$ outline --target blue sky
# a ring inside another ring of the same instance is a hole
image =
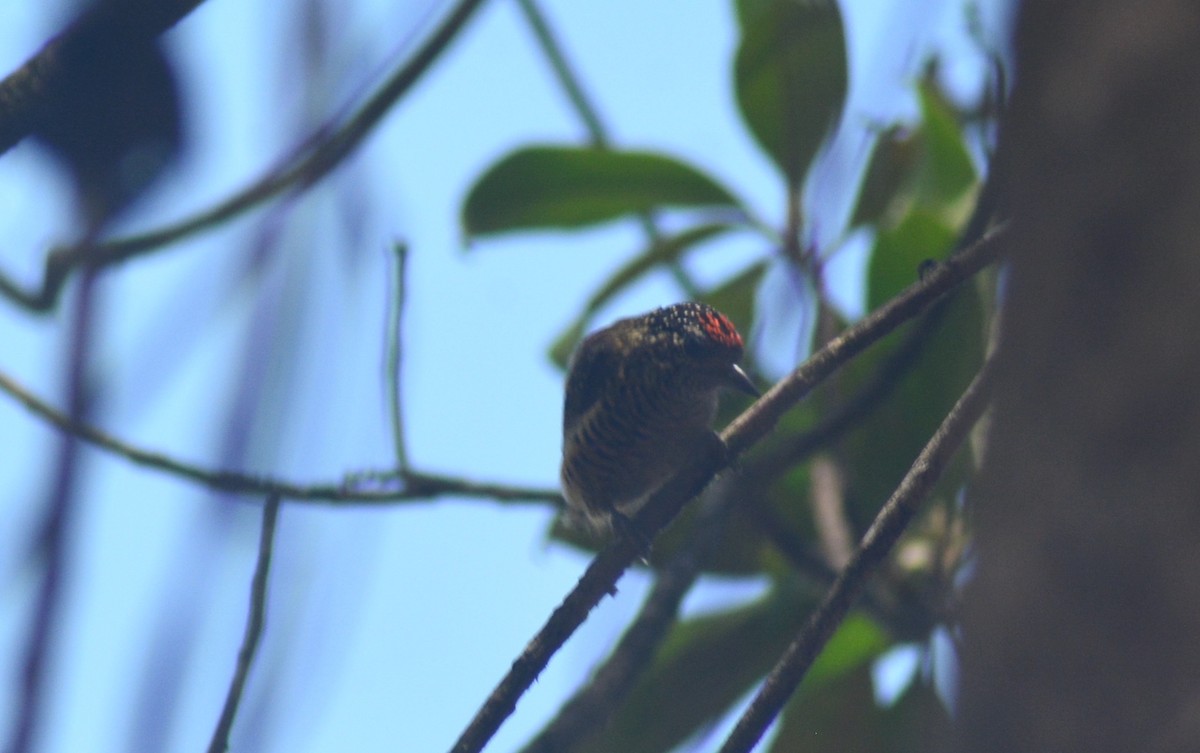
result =
[[[519,235],[463,246],[457,210],[474,177],[506,151],[528,142],[577,142],[585,135],[536,50],[514,2],[487,3],[460,40],[328,185],[106,274],[102,285],[103,333],[94,364],[102,399],[97,422],[125,439],[188,460],[315,482],[392,463],[382,362],[393,240],[405,239],[411,248],[405,327],[404,401],[411,461],[421,469],[546,488],[557,483],[562,379],[546,358],[547,347],[610,270],[639,251],[641,235],[630,223],[584,233]],[[444,500],[376,509],[286,505],[281,514],[266,636],[233,740],[235,751],[445,750],[582,570],[586,559],[545,539],[552,512],[538,506]],[[165,751],[205,746],[220,708],[242,634],[259,522],[258,506],[221,498],[91,450],[71,541],[64,626],[56,639],[44,751],[126,751],[135,741],[158,740]],[[145,228],[191,213],[259,174],[316,124],[364,92],[414,45],[442,9],[437,3],[349,2],[327,18],[328,64],[324,71],[301,71],[294,4],[210,0],[167,37],[180,73],[191,123],[191,150],[153,196],[126,219],[124,229]],[[736,31],[730,3],[598,2],[555,0],[543,5],[619,146],[662,150],[705,167],[768,217],[779,218],[782,195],[771,167],[740,127],[729,86]],[[845,136],[814,192],[814,213],[832,227],[861,149],[861,124],[912,115],[911,83],[923,51],[934,45],[951,53],[950,82],[968,92],[982,71],[964,36],[957,2],[877,2],[847,7],[853,86]],[[0,488],[7,489],[0,540],[0,696],[10,708],[37,570],[29,565],[29,530],[43,498],[53,434],[11,402],[0,399]],[[63,179],[35,146],[25,143],[5,155],[0,172],[0,258],[8,272],[33,280],[47,245],[70,238],[72,222]],[[512,750],[544,721],[634,614],[648,581],[632,572],[551,664],[489,749]],[[39,319],[0,304],[0,369],[59,404],[65,312]],[[0,10],[0,66],[9,71],[36,49],[62,16],[10,3]],[[666,276],[649,279],[601,313],[604,321],[679,299]],[[714,281],[762,251],[735,240],[700,253],[693,273]],[[692,610],[749,594],[748,584],[709,583],[688,602]],[[853,306],[857,263],[850,251],[840,293]],[[254,369],[266,375],[259,391],[239,390]]]

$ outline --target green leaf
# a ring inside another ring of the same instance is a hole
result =
[[[976,288],[965,286],[945,301],[914,360],[905,370],[888,378],[895,382],[888,397],[850,433],[842,445],[848,484],[848,507],[857,525],[865,526],[901,480],[982,362],[984,343],[982,308]],[[880,233],[869,267],[868,301],[873,309],[915,281],[922,260],[943,258],[955,240],[955,232],[929,211],[914,210],[897,228]],[[919,319],[868,352],[847,368],[847,389],[872,378],[887,366],[887,360],[914,326],[923,325]],[[952,488],[961,482],[965,468],[957,466],[948,471],[939,488]]]
[[[951,106],[941,97],[931,82],[923,82],[919,89],[925,146],[925,154],[917,178],[918,204],[938,210],[945,216],[945,211],[963,202],[977,182],[977,174],[972,160],[964,142],[960,125]]]
[[[935,215],[954,228],[964,221],[972,208],[978,179],[974,164],[964,141],[958,114],[929,80],[918,86],[922,117],[921,123],[912,131],[896,127],[885,130],[877,139],[861,185],[850,225],[870,224],[887,226],[904,217],[913,207]]]
[[[743,33],[734,65],[736,95],[741,114],[758,143],[775,162],[792,188],[800,185],[818,151],[835,128],[843,110],[847,87],[847,61],[844,30],[837,4],[832,0],[739,0],[738,13]]]
[[[508,155],[485,172],[470,189],[463,210],[463,224],[469,237],[517,230],[579,228],[662,207],[717,207],[738,210],[739,205],[730,192],[697,169],[667,156],[648,152],[618,151],[586,147],[540,146],[523,148]]]
[[[844,675],[853,670],[863,666],[881,655],[891,646],[892,642],[876,622],[860,614],[851,614],[844,621],[831,638],[806,675],[804,684],[810,688],[814,688]]]
[[[951,250],[956,236],[955,231],[932,212],[916,209],[908,214],[897,227],[882,232],[878,235],[868,267],[868,289],[867,300],[868,310],[873,310],[881,306],[910,285],[916,282],[921,264],[928,259],[941,259]]]
[[[849,225],[853,227],[864,224],[879,224],[897,202],[897,198],[913,181],[915,172],[924,151],[924,140],[920,131],[912,132],[894,126],[878,135],[863,179]]]
[[[762,13],[769,11],[775,0],[737,0],[735,7],[739,27],[743,33],[747,27],[753,24]]]
[[[676,235],[660,239],[621,268],[611,277],[589,298],[583,310],[574,322],[555,339],[550,351],[551,360],[561,368],[565,368],[571,354],[585,333],[593,315],[613,298],[645,275],[661,266],[678,260],[689,250],[733,228],[730,224],[714,223],[691,228]]]

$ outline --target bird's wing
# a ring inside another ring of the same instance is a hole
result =
[[[591,335],[581,343],[572,360],[566,387],[563,419],[564,433],[572,431],[586,414],[598,403],[606,388],[616,378],[621,360],[612,343]]]

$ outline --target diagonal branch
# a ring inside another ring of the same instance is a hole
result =
[[[994,361],[989,359],[934,434],[864,536],[856,552],[800,633],[779,660],[757,695],[721,749],[721,753],[749,753],[781,710],[864,588],[868,579],[885,560],[975,423],[981,417],[990,399]]]
[[[224,753],[228,748],[228,739],[247,679],[254,660],[265,623],[267,587],[276,524],[281,501],[279,495],[272,495],[265,501],[257,562],[252,581],[250,603],[245,634],[238,655],[235,669],[222,711],[208,749],[208,753]]]
[[[396,472],[356,474],[356,478],[339,484],[305,485],[269,477],[224,470],[213,470],[175,459],[164,454],[139,448],[59,412],[5,374],[0,373],[0,389],[15,399],[31,412],[67,434],[95,445],[138,465],[170,474],[219,491],[249,494],[273,494],[292,500],[346,504],[354,503],[377,504],[451,496],[486,498],[507,502],[528,501],[560,503],[562,497],[555,491],[486,483],[406,469]],[[367,488],[367,482],[375,483],[379,488]]]
[[[695,533],[686,545],[660,573],[636,618],[590,681],[562,706],[555,718],[523,749],[521,753],[552,753],[556,751],[573,750],[580,741],[595,732],[609,714],[628,694],[677,619],[680,604],[697,579],[704,559],[719,541],[721,531],[733,507],[734,497],[722,496],[706,507],[697,521]]]
[[[769,434],[783,415],[817,386],[855,356],[998,258],[1004,233],[999,228],[985,235],[980,241],[944,261],[922,279],[839,335],[765,394],[721,432],[721,443],[715,443],[695,458],[654,495],[634,520],[638,529],[651,539],[732,460]],[[623,536],[600,553],[592,562],[580,580],[514,662],[512,667],[456,741],[452,753],[477,753],[483,749],[554,654],[586,618],[589,612],[606,595],[614,592],[617,579],[639,555],[638,544]]]

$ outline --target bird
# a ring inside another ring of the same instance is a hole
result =
[[[611,535],[614,529],[645,542],[630,520],[649,497],[707,444],[719,440],[712,429],[721,389],[734,389],[757,397],[761,393],[738,363],[745,352],[743,339],[729,318],[706,303],[686,302],[663,307],[638,316],[622,319],[585,337],[569,361],[564,400],[562,458],[560,476],[568,523],[600,535]]]

